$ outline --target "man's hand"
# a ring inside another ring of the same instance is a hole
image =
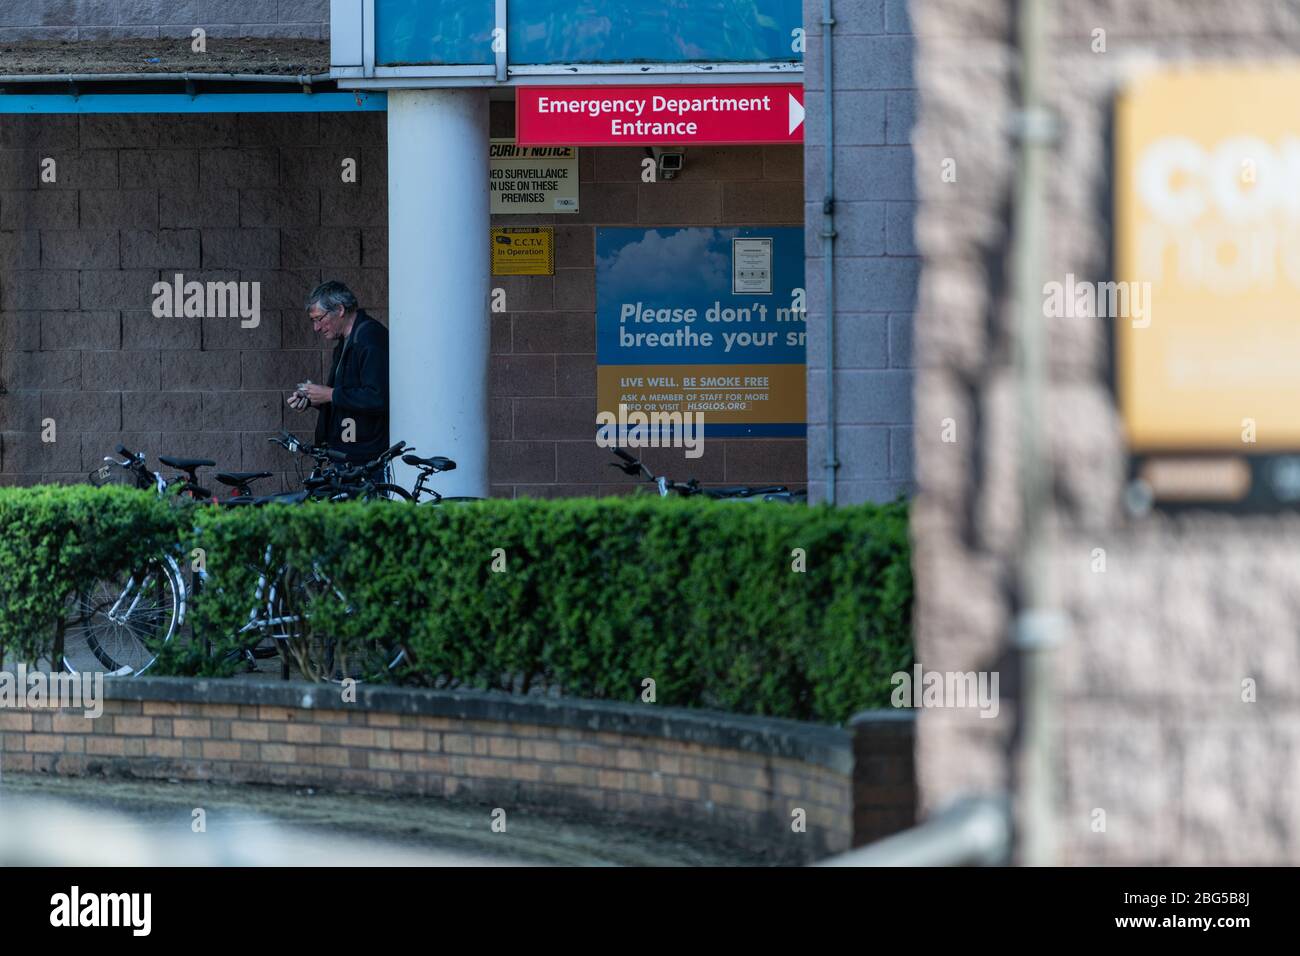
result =
[[[313,383],[305,383],[300,389],[300,394],[305,396],[310,405],[317,406],[332,402],[333,388]]]
[[[287,399],[287,403],[294,411],[305,411],[309,406],[308,398],[299,391],[295,390]]]

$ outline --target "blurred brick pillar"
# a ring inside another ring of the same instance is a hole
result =
[[[857,847],[911,827],[916,821],[917,795],[914,758],[915,716],[913,710],[866,710],[851,718],[849,728],[853,738],[854,767],[853,776],[853,846]]]

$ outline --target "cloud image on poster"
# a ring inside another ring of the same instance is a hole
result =
[[[601,409],[621,404],[645,411],[694,411],[706,414],[708,435],[803,435],[806,423],[806,319],[803,283],[803,230],[797,227],[672,228],[606,228],[597,230],[596,265],[598,400]]]

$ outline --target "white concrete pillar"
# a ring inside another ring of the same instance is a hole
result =
[[[440,455],[455,459],[457,468],[432,482],[439,494],[487,497],[489,440],[488,369],[490,348],[489,291],[488,96],[485,90],[411,89],[388,92],[388,208],[390,371],[390,439],[414,445],[421,457]],[[415,478],[415,470],[395,462],[397,482],[409,488]]]

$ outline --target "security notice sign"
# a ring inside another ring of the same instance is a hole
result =
[[[744,85],[688,86],[518,87],[516,91],[516,133],[518,143],[528,145],[682,145],[794,143],[803,142],[803,88],[801,84],[748,84]]]
[[[489,146],[490,214],[531,214],[576,213],[579,209],[578,149],[571,146],[520,146],[511,141],[494,141]]]
[[[492,263],[492,275],[554,275],[554,256],[553,227],[495,227],[491,229]]]

